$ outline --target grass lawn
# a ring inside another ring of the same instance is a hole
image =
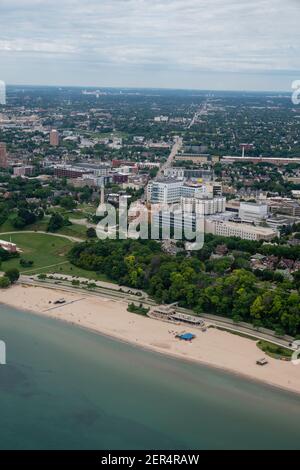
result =
[[[47,234],[36,234],[38,233],[26,234],[21,232],[13,235],[2,235],[1,239],[14,242],[23,252],[19,258],[12,259],[1,264],[0,270],[5,271],[10,268],[15,268],[19,269],[21,273],[27,274],[50,273],[57,273],[64,274],[102,281],[109,281],[105,275],[98,275],[91,271],[87,271],[76,267],[67,261],[67,253],[75,243],[66,239]],[[32,260],[34,263],[32,267],[24,267],[20,266],[20,258],[27,260]]]
[[[83,219],[87,218],[87,214],[84,212],[80,210],[81,211],[69,211],[63,212],[63,215],[68,218],[71,219]]]
[[[287,359],[287,360],[291,359],[291,357],[293,353],[294,352],[286,348],[273,344],[266,341],[260,340],[257,344],[258,347],[264,352],[271,357],[275,358],[276,359]]]
[[[35,224],[29,225],[20,230],[13,227],[9,218],[5,223],[0,226],[0,233],[11,232],[18,232],[22,233],[22,231],[42,231],[46,233],[50,217],[51,216],[45,216],[43,220],[39,221]],[[73,224],[74,225],[64,227],[56,232],[57,233],[75,237],[85,239],[87,238],[86,235],[87,228],[85,226]],[[2,239],[7,239],[3,236],[1,236]]]
[[[77,267],[68,262],[62,265],[59,265],[50,269],[40,269],[37,274],[44,273],[54,274],[55,273],[60,274],[64,274],[76,277],[80,277],[85,278],[92,280],[114,283],[114,282],[107,278],[108,277],[104,274],[96,274],[95,272],[91,271],[87,271],[83,269]]]
[[[64,228],[59,229],[56,233],[79,238],[86,239],[87,237],[86,235],[87,229],[88,228],[82,225],[74,224],[73,225],[62,227]]]
[[[97,207],[97,205],[92,203],[80,203],[79,205],[78,203],[77,209],[79,209],[87,213],[96,213]]]
[[[63,208],[59,207],[55,207],[48,210],[48,212],[52,214],[57,213],[61,214],[61,215],[70,219],[70,218],[77,219],[83,219],[87,217],[87,213],[82,209],[76,210],[67,210]]]
[[[66,255],[73,245],[69,240],[44,234],[23,234],[22,232],[10,235],[2,235],[1,238],[10,241],[10,238],[23,252],[19,258],[9,260],[2,263],[1,268],[2,271],[8,268],[15,267],[21,271],[37,270],[42,267],[61,263],[66,261]],[[22,268],[20,265],[20,257],[26,260],[32,260],[35,264],[30,268]]]
[[[44,219],[35,223],[36,224],[29,225],[27,226],[22,230],[27,231],[46,231],[48,225],[49,219],[48,217],[44,217]],[[0,233],[7,232],[22,231],[20,230],[15,228],[11,223],[10,219],[8,219],[4,224],[0,225]]]

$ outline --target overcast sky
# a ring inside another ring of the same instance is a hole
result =
[[[211,89],[290,90],[292,80],[300,79],[300,0],[295,0],[0,0],[0,78],[11,84],[28,84],[153,87]]]

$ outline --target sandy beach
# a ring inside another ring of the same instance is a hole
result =
[[[81,292],[76,293],[62,292],[40,287],[17,285],[0,292],[0,302],[19,309],[31,311],[35,313],[57,319],[104,334],[135,345],[178,358],[189,360],[216,367],[279,387],[295,392],[300,394],[300,366],[296,366],[291,363],[268,358],[269,364],[263,367],[257,366],[255,361],[266,355],[256,345],[254,341],[229,333],[210,328],[205,333],[191,327],[174,325],[127,312],[127,302],[115,301],[99,297],[88,296]],[[191,343],[182,342],[175,338],[175,334],[187,331],[197,334],[195,340]],[[66,304],[60,306],[54,305],[54,301],[64,297]]]

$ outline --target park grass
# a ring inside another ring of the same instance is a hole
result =
[[[11,235],[0,235],[3,240],[11,241],[17,245],[23,252],[20,257],[6,261],[1,264],[0,270],[5,271],[11,268],[18,268],[22,274],[31,275],[45,273],[51,274],[56,273],[70,275],[76,277],[84,277],[91,280],[107,281],[112,282],[103,274],[85,270],[72,265],[67,258],[67,254],[74,244],[73,242],[63,238],[54,236],[50,234],[26,233],[19,232]],[[19,262],[21,258],[28,260],[32,260],[34,263],[32,267],[22,268]]]
[[[58,274],[62,275],[63,274],[71,276],[85,278],[90,280],[107,282],[114,283],[113,281],[108,278],[105,274],[97,273],[92,271],[88,271],[81,268],[77,267],[69,262],[62,265],[58,265],[50,269],[40,269],[37,274],[45,273],[54,274]],[[28,275],[31,273],[27,273]]]
[[[42,220],[38,221],[35,223],[27,226],[22,229],[17,229],[12,225],[10,216],[7,220],[6,221],[6,222],[1,225],[0,226],[0,233],[8,232],[37,231],[46,231],[48,226],[49,218],[45,216]]]
[[[293,353],[294,352],[288,349],[271,343],[266,341],[260,340],[257,344],[258,348],[262,350],[264,352],[269,356],[276,359],[281,359],[290,360]]]
[[[55,233],[77,238],[87,239],[87,234],[86,236],[87,228],[87,227],[82,225],[76,224],[72,224],[72,225],[63,227],[56,232]]]
[[[36,231],[47,232],[48,225],[50,216],[45,216],[42,220],[30,225],[28,225],[22,229],[16,229],[11,223],[10,217],[6,222],[0,226],[0,233],[13,232],[20,232],[20,233],[28,231]],[[86,235],[87,227],[81,225],[73,224],[72,225],[63,227],[56,232],[56,233],[72,237],[86,239],[87,237]],[[1,238],[6,240],[5,236],[0,235]]]
[[[15,258],[4,262],[2,262],[1,269],[3,271],[10,268],[18,268],[21,272],[30,271],[34,272],[44,267],[62,263],[67,261],[66,255],[73,245],[73,243],[66,239],[45,234],[31,233],[26,233],[19,232],[19,233],[8,235],[1,235],[2,239],[15,243],[23,252],[19,258]],[[22,258],[29,261],[30,260],[34,261],[32,268],[22,268],[20,265],[20,259]]]
[[[70,219],[80,220],[83,219],[87,218],[88,214],[80,210],[76,211],[66,211],[62,213],[64,216]]]
[[[129,312],[138,314],[143,316],[147,316],[148,313],[150,309],[148,308],[143,307],[143,304],[141,303],[138,305],[137,305],[133,302],[129,304],[128,305],[127,311]]]
[[[77,205],[77,209],[79,209],[85,212],[90,213],[96,213],[97,205],[94,203],[88,203],[84,202]]]
[[[87,217],[87,213],[82,209],[71,210],[67,210],[61,207],[53,207],[47,210],[49,214],[53,214],[58,213],[67,218],[78,219],[83,219]]]

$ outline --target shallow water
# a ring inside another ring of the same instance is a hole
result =
[[[232,449],[249,449],[300,448],[300,397],[295,395],[210,368],[162,356],[53,320],[40,317],[5,307],[0,304],[0,339],[7,343],[7,365],[0,367],[0,449]]]

